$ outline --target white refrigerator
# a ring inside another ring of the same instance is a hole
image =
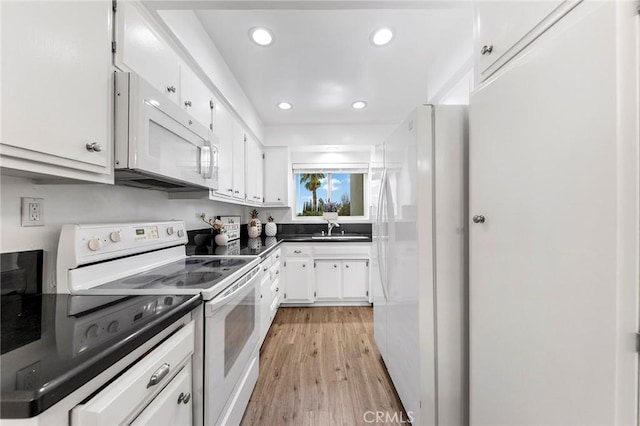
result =
[[[468,374],[467,285],[468,279],[467,242],[467,159],[468,145],[467,108],[460,106],[437,106],[425,105],[417,108],[384,143],[375,149],[371,166],[374,227],[373,285],[374,291],[374,336],[386,366],[410,421],[416,425],[468,425]]]

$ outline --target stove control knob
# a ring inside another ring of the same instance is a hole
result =
[[[173,235],[175,231],[174,229],[175,228],[171,226],[169,227],[168,227],[166,231],[168,235]]]
[[[184,231],[181,229],[180,228],[177,232],[178,237],[181,238],[184,236]]]
[[[87,338],[94,338],[98,337],[99,333],[99,328],[97,324],[92,324],[92,325],[88,327],[85,333]]]
[[[164,303],[166,306],[170,306],[173,305],[173,298],[168,296],[164,298]]]
[[[93,238],[89,241],[88,246],[91,251],[97,251],[101,249],[102,247],[102,241],[98,238]]]
[[[119,322],[116,320],[115,320],[111,322],[108,327],[107,330],[109,333],[117,333],[119,330]]]
[[[121,241],[121,235],[120,231],[110,232],[110,239],[111,241],[116,243]]]

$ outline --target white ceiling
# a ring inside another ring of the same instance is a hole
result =
[[[284,9],[238,10],[218,9],[198,10],[196,14],[266,126],[301,124],[340,124],[399,123],[413,107],[428,102],[471,56],[472,42],[472,16],[470,8],[457,6],[451,9],[440,7],[419,9],[291,10]],[[274,33],[275,41],[270,47],[257,46],[249,38],[249,29],[257,26],[267,27]],[[369,37],[374,30],[384,26],[394,28],[396,36],[388,46],[376,47],[370,44]],[[354,100],[365,100],[369,105],[363,110],[353,110],[350,105]],[[293,109],[284,112],[275,106],[281,101],[293,103]]]

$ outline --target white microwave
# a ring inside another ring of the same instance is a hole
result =
[[[133,186],[170,192],[192,191],[196,189],[217,189],[218,179],[218,148],[211,140],[218,141],[208,128],[199,123],[187,113],[152,86],[134,73],[124,72],[116,72],[115,78],[115,182]]]

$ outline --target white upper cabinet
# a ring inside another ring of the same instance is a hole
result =
[[[484,80],[525,47],[549,27],[581,1],[579,0],[545,0],[541,1],[475,1],[476,25],[475,51],[477,60],[476,64],[481,76],[481,80]]]
[[[233,166],[232,174],[233,178],[233,198],[244,200],[246,199],[245,174],[245,155],[246,135],[244,129],[240,123],[234,119],[232,120]]]
[[[175,102],[179,104],[179,96],[178,89],[180,82],[180,59],[177,54],[150,25],[137,4],[132,2],[119,2],[116,14],[116,42],[115,65],[124,71],[133,71],[151,84],[158,90],[166,95]]]
[[[113,77],[111,73],[111,1],[78,2],[17,2],[0,2],[2,50],[1,95],[2,129],[0,139],[0,155],[4,172],[9,174],[13,170],[59,177],[107,183],[113,183],[113,152],[112,109]]]
[[[218,103],[215,107],[215,121],[214,132],[217,136],[219,145],[218,160],[219,165],[218,174],[218,189],[215,194],[219,196],[233,197],[233,118],[225,107]]]
[[[256,139],[249,135],[247,135],[246,155],[247,199],[248,202],[262,204],[263,196],[263,152],[261,144]]]
[[[288,186],[290,177],[289,156],[289,151],[287,147],[266,147],[264,151],[264,205],[279,205],[286,206],[288,203]]]
[[[193,116],[198,121],[209,129],[213,130],[213,109],[215,106],[215,102],[213,94],[209,89],[202,81],[186,64],[182,64],[180,68],[180,103],[182,108]]]

